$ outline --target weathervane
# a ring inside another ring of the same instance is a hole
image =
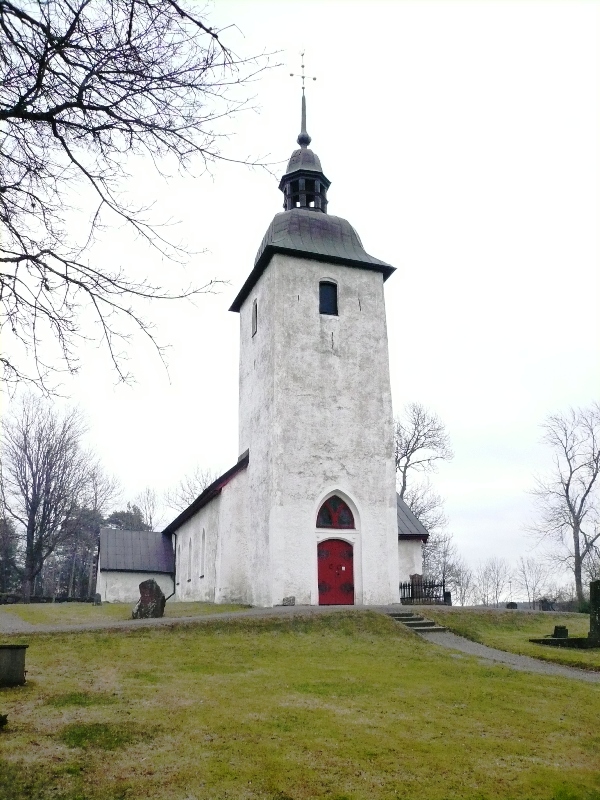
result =
[[[305,79],[316,81],[316,77],[310,76],[306,76],[305,73],[304,57],[305,51],[300,52],[301,58],[301,74],[290,73],[290,77],[297,77],[301,78],[302,82],[302,92],[304,97],[305,87]]]
[[[290,77],[299,77],[302,81],[302,103],[301,126],[301,132],[296,140],[301,147],[307,147],[311,142],[311,138],[308,134],[306,128],[306,111],[305,88],[305,79],[316,81],[316,77],[305,75],[304,54],[304,50],[301,53],[301,74],[290,73]]]

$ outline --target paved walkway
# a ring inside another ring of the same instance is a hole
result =
[[[15,614],[5,611],[0,612],[0,634],[55,633],[68,633],[86,631],[178,626],[183,625],[196,625],[218,620],[230,620],[244,618],[256,618],[309,616],[340,611],[358,611],[357,606],[295,606],[293,607],[255,608],[243,611],[195,616],[141,620],[128,620],[118,621],[106,620],[66,626],[33,624],[23,621]],[[480,658],[480,663],[487,664],[501,663],[517,670],[570,678],[592,683],[600,683],[600,673],[573,668],[538,660],[534,658],[510,653],[483,645],[449,632],[417,634],[427,641],[446,648]],[[400,605],[386,607],[372,607],[368,609],[384,614],[393,611],[398,611]],[[419,606],[410,608],[420,612]],[[458,654],[453,654],[457,659],[462,657]]]

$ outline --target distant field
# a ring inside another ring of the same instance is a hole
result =
[[[28,685],[0,691],[0,713],[8,713],[8,724],[0,734],[0,799],[5,800],[203,800],[367,800],[397,798],[408,800],[600,800],[600,775],[598,771],[600,686],[480,664],[478,660],[433,646],[381,615],[366,611],[326,614],[310,618],[216,620],[201,625],[65,634],[28,634]]]
[[[422,613],[444,625],[454,632],[475,641],[504,650],[553,662],[600,672],[600,649],[583,650],[556,648],[530,643],[528,638],[540,638],[553,633],[555,625],[564,625],[568,628],[569,636],[587,636],[589,629],[589,615],[574,613],[562,613],[542,612],[536,613],[515,611],[481,610],[464,610],[459,607],[447,608],[431,606],[421,608]]]
[[[95,606],[90,603],[53,603],[51,604],[13,604],[0,606],[0,614],[9,613],[17,616],[26,622],[34,624],[46,624],[59,625],[80,624],[105,620],[124,620],[131,619],[132,610],[135,604],[109,603],[104,603],[100,606]],[[165,612],[165,617],[185,617],[241,610],[248,607],[239,605],[217,605],[209,603],[167,601]]]

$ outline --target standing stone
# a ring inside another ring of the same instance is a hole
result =
[[[590,582],[590,630],[588,635],[590,639],[600,640],[600,580]]]
[[[155,580],[149,579],[139,584],[140,598],[132,613],[132,619],[153,618],[158,618],[163,617],[166,600],[164,594]]]

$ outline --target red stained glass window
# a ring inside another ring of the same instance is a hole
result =
[[[347,529],[355,529],[354,519],[352,512],[346,503],[340,498],[334,495],[327,500],[321,507],[317,516],[317,527],[322,528]]]

